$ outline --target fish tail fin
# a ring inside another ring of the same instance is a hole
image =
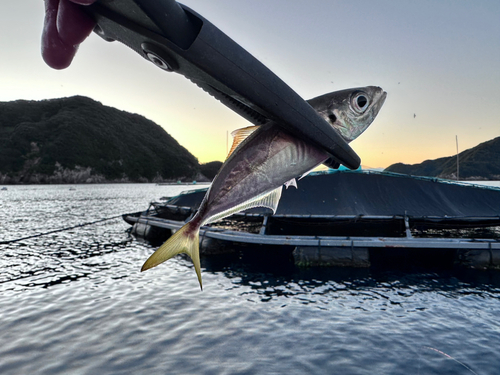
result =
[[[148,258],[140,270],[144,271],[154,267],[171,258],[178,254],[185,253],[192,259],[201,289],[202,289],[202,283],[199,250],[199,227],[190,222],[186,224],[174,234],[159,248]]]

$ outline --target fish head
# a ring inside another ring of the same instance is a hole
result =
[[[354,88],[337,91],[317,97],[308,101],[311,106],[339,133],[346,142],[351,142],[366,130],[374,120],[386,99],[387,93],[379,87],[373,86]]]

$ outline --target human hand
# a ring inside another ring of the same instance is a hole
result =
[[[95,23],[81,8],[81,5],[90,5],[97,0],[45,0],[45,15],[41,47],[43,60],[51,67],[55,69],[63,69],[68,67],[73,59],[79,46],[93,30]]]

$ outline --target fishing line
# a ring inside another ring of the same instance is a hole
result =
[[[122,217],[122,215],[117,215],[112,217],[101,219],[96,221],[79,224],[69,227],[67,227],[50,231],[33,235],[16,239],[12,240],[2,241],[0,241],[0,245],[3,244],[8,244],[17,242],[28,239],[35,238],[51,234],[65,231],[77,228],[95,224],[102,222],[111,220]]]
[[[466,365],[460,361],[449,355],[435,348],[434,348],[427,346],[423,346],[423,348],[430,350],[431,350],[440,354],[446,358],[454,361],[462,366],[468,370],[472,373],[476,375],[479,375]]]

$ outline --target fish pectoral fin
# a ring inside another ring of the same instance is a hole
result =
[[[297,188],[297,183],[295,178],[292,179],[288,181],[284,183],[286,184],[284,184],[287,189],[288,189],[288,187],[292,186],[296,188]]]
[[[244,128],[238,129],[232,132],[231,134],[233,137],[233,143],[229,152],[226,159],[230,156],[239,145],[242,142],[251,134],[261,126],[250,126]]]
[[[199,249],[199,228],[194,227],[190,222],[186,224],[174,234],[159,248],[149,257],[141,268],[141,272],[154,267],[179,254],[184,253],[188,255],[192,259],[201,289],[202,289],[202,283],[200,262]]]

